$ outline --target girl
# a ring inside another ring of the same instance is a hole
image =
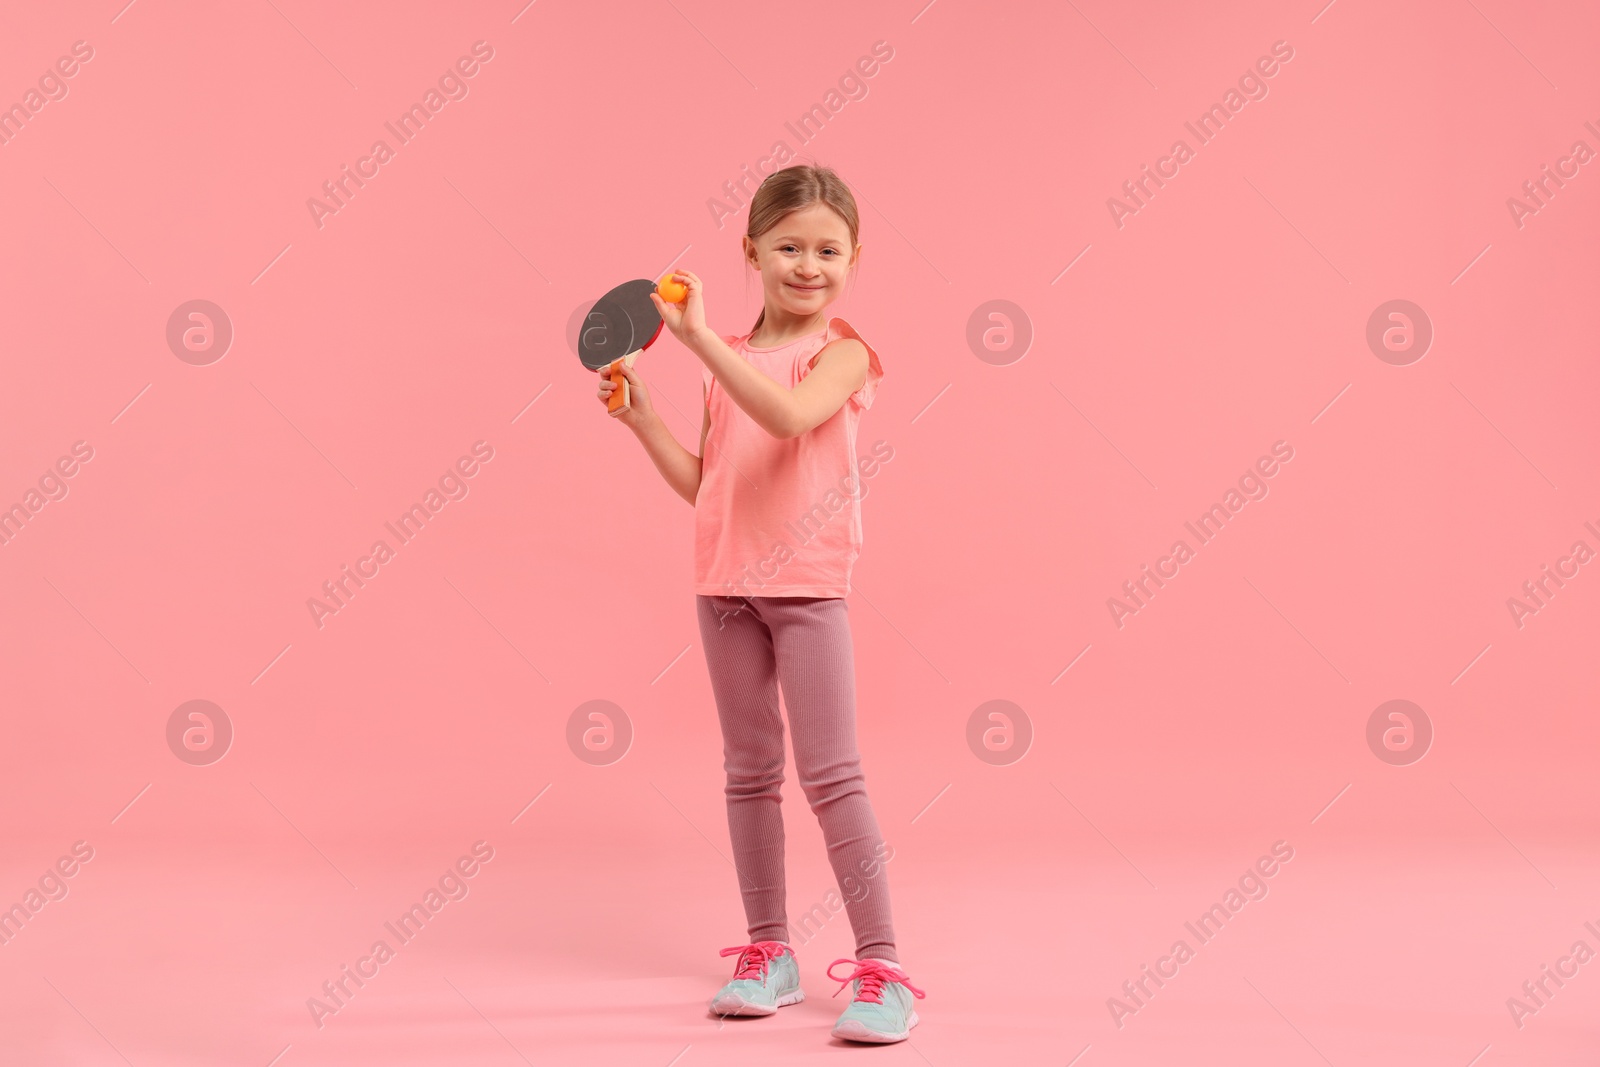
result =
[[[860,257],[857,204],[845,184],[828,168],[797,164],[765,178],[751,202],[742,253],[762,280],[764,307],[749,334],[720,337],[706,326],[703,283],[689,270],[675,273],[688,295],[675,306],[651,297],[673,334],[702,360],[705,407],[698,458],[680,445],[654,411],[645,385],[626,367],[633,408],[618,418],[633,430],[670,487],[695,507],[695,588],[698,619],[724,742],[727,816],[751,943],[720,950],[738,956],[733,977],[710,1002],[718,1014],[769,1015],[804,998],[786,924],[783,825],[780,809],[785,752],[778,692],[781,683],[802,788],[821,826],[834,872],[845,892],[858,958],[835,960],[827,976],[853,987],[853,998],[831,1031],[836,1038],[883,1043],[904,1040],[918,1021],[912,999],[925,996],[898,965],[884,864],[888,858],[865,787],[855,736],[854,661],[845,597],[861,538],[856,430],[883,374],[877,355],[845,320],[825,316]],[[616,385],[602,377],[598,395],[603,404]],[[841,963],[853,967],[844,979],[831,973]]]

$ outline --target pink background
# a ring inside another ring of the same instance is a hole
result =
[[[1600,125],[1594,11],[1582,3],[1118,5],[828,4],[774,7],[731,3],[351,5],[100,0],[19,8],[0,39],[0,104],[20,99],[80,39],[95,53],[0,151],[6,356],[0,400],[0,505],[10,507],[80,440],[94,455],[0,552],[5,741],[0,751],[0,905],[15,903],[79,840],[95,854],[0,952],[2,1058],[28,1064],[790,1063],[846,1053],[826,1032],[845,1001],[822,971],[854,947],[842,911],[798,949],[808,1000],[772,1019],[720,1023],[704,1009],[746,935],[725,830],[719,737],[690,593],[692,514],[599,403],[570,346],[575,312],[614,283],[684,265],[704,276],[713,326],[748,330],[761,292],[739,265],[740,209],[719,225],[707,203],[784,139],[798,159],[834,166],[858,193],[865,253],[843,314],[879,349],[887,375],[860,438],[894,447],[863,501],[866,542],[851,597],[864,768],[887,841],[900,958],[927,996],[912,1041],[872,1053],[891,1063],[1202,1064],[1593,1064],[1600,1042],[1600,962],[1590,962],[1519,1028],[1506,1002],[1600,923],[1595,655],[1600,575],[1592,561],[1519,629],[1506,602],[1600,525],[1593,314],[1600,182],[1592,162],[1519,228],[1506,202]],[[319,1030],[305,1005],[478,840],[495,850],[468,887]],[[305,603],[481,440],[494,459],[337,614],[317,627]],[[1278,840],[1296,851],[1254,900],[1120,1028],[1106,1005]],[[1280,439],[1295,452],[1233,521],[1120,629],[1105,606]],[[481,39],[494,57],[320,229],[305,204]],[[695,443],[701,364],[668,335],[639,364],[672,431]],[[791,774],[787,795],[791,921],[834,889],[819,833]],[[1367,747],[1367,719],[1392,698],[1423,708],[1435,737],[1421,761],[1392,766]],[[194,767],[167,746],[173,709],[198,698],[220,706],[236,734],[220,762]],[[168,317],[195,298],[216,302],[235,330],[223,359],[196,367],[167,347]],[[1397,367],[1367,347],[1367,319],[1394,298],[1422,307],[1435,333],[1423,359]],[[634,732],[622,759],[590,766],[568,748],[568,718],[591,699],[615,702]],[[993,766],[967,746],[969,719],[991,699],[1017,704],[1034,735],[1023,759]],[[1280,40],[1294,54],[1209,145],[1184,129]],[[1034,339],[989,363],[967,344],[968,320],[991,299],[1020,307]],[[1197,154],[1121,229],[1105,204],[1182,136]],[[894,52],[807,144],[787,129],[881,41]]]

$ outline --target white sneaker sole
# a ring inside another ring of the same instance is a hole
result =
[[[712,999],[710,1009],[719,1015],[756,1016],[775,1014],[778,1008],[801,1002],[806,997],[802,989],[798,989],[777,999],[776,1003],[771,1005],[750,1001],[737,994],[731,994]]]
[[[896,1034],[891,1034],[873,1030],[857,1020],[846,1020],[837,1025],[832,1031],[832,1036],[847,1040],[870,1043],[892,1043],[905,1040],[909,1037],[910,1029],[916,1026],[920,1020],[914,1010],[909,1017],[906,1030]]]

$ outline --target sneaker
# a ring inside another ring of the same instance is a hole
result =
[[[797,961],[789,946],[777,941],[762,941],[746,945],[723,948],[719,954],[723,956],[738,953],[734,978],[724,985],[710,1002],[711,1010],[721,1015],[772,1015],[780,1007],[798,1003],[805,997],[800,985]]]
[[[841,958],[829,966],[828,978],[841,982],[840,993],[846,983],[855,982],[854,999],[840,1016],[832,1031],[834,1037],[858,1042],[891,1043],[907,1039],[911,1028],[918,1024],[919,1018],[913,1007],[913,996],[924,999],[925,993],[911,985],[909,978],[897,965],[874,959],[853,960]],[[853,972],[842,980],[831,973],[838,964],[854,965]]]

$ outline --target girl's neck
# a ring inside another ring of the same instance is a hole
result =
[[[769,308],[764,315],[761,326],[747,340],[753,346],[766,348],[779,346],[820,331],[826,327],[827,318],[825,311],[803,318],[795,317],[782,312],[775,313]]]

